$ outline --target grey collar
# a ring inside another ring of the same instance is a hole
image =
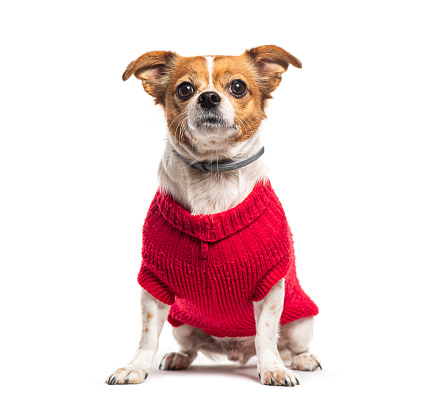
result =
[[[215,162],[204,161],[200,162],[194,162],[178,153],[176,150],[172,149],[175,154],[183,161],[188,165],[195,168],[203,171],[203,173],[208,173],[213,171],[218,172],[234,170],[244,167],[250,164],[256,160],[263,155],[264,151],[264,146],[262,146],[260,150],[253,155],[243,160],[237,161],[226,160]]]

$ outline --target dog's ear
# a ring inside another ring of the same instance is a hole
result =
[[[281,81],[281,74],[285,72],[290,64],[298,68],[303,67],[300,61],[292,55],[283,49],[274,45],[267,45],[246,50],[243,55],[253,62],[256,67],[258,77],[258,81],[266,99],[271,97],[270,93],[277,88]]]
[[[128,66],[122,77],[125,82],[133,73],[136,78],[140,79],[146,92],[155,98],[155,104],[164,104],[165,93],[169,80],[171,71],[179,55],[170,51],[154,51],[143,54],[136,60],[131,62]]]

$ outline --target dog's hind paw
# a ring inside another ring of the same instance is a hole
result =
[[[162,370],[183,370],[189,367],[191,363],[188,355],[183,353],[173,352],[171,353],[167,353],[163,358],[160,364],[159,368]]]
[[[138,384],[144,381],[148,377],[148,372],[139,367],[133,366],[129,366],[118,369],[114,372],[107,378],[106,383],[110,385],[134,384]]]
[[[302,353],[298,355],[297,355],[292,358],[292,369],[300,371],[313,371],[319,368],[322,370],[322,368],[321,364],[319,360],[315,355],[308,353]]]

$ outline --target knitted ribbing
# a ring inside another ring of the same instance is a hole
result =
[[[185,323],[200,328],[209,334],[220,337],[229,336],[234,337],[255,335],[255,325],[252,302],[261,300],[278,281],[285,277],[285,301],[280,323],[284,324],[300,318],[316,315],[319,309],[301,288],[296,273],[292,236],[281,204],[268,180],[257,184],[245,200],[234,208],[217,214],[205,215],[193,215],[183,208],[169,195],[158,189],[149,209],[143,229],[142,263],[138,277],[140,285],[162,302],[172,305],[168,320],[174,327]]]

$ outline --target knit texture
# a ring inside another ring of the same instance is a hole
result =
[[[138,276],[138,283],[159,300],[171,306],[168,321],[175,327],[185,324],[197,327],[211,335],[219,337],[238,337],[255,335],[256,329],[252,302],[261,300],[280,279],[285,278],[285,299],[280,323],[284,324],[301,318],[317,315],[318,308],[302,289],[297,278],[292,236],[281,204],[268,180],[257,184],[247,198],[237,206],[224,212],[208,215],[192,215],[159,188],[150,206],[143,228],[142,264]]]

